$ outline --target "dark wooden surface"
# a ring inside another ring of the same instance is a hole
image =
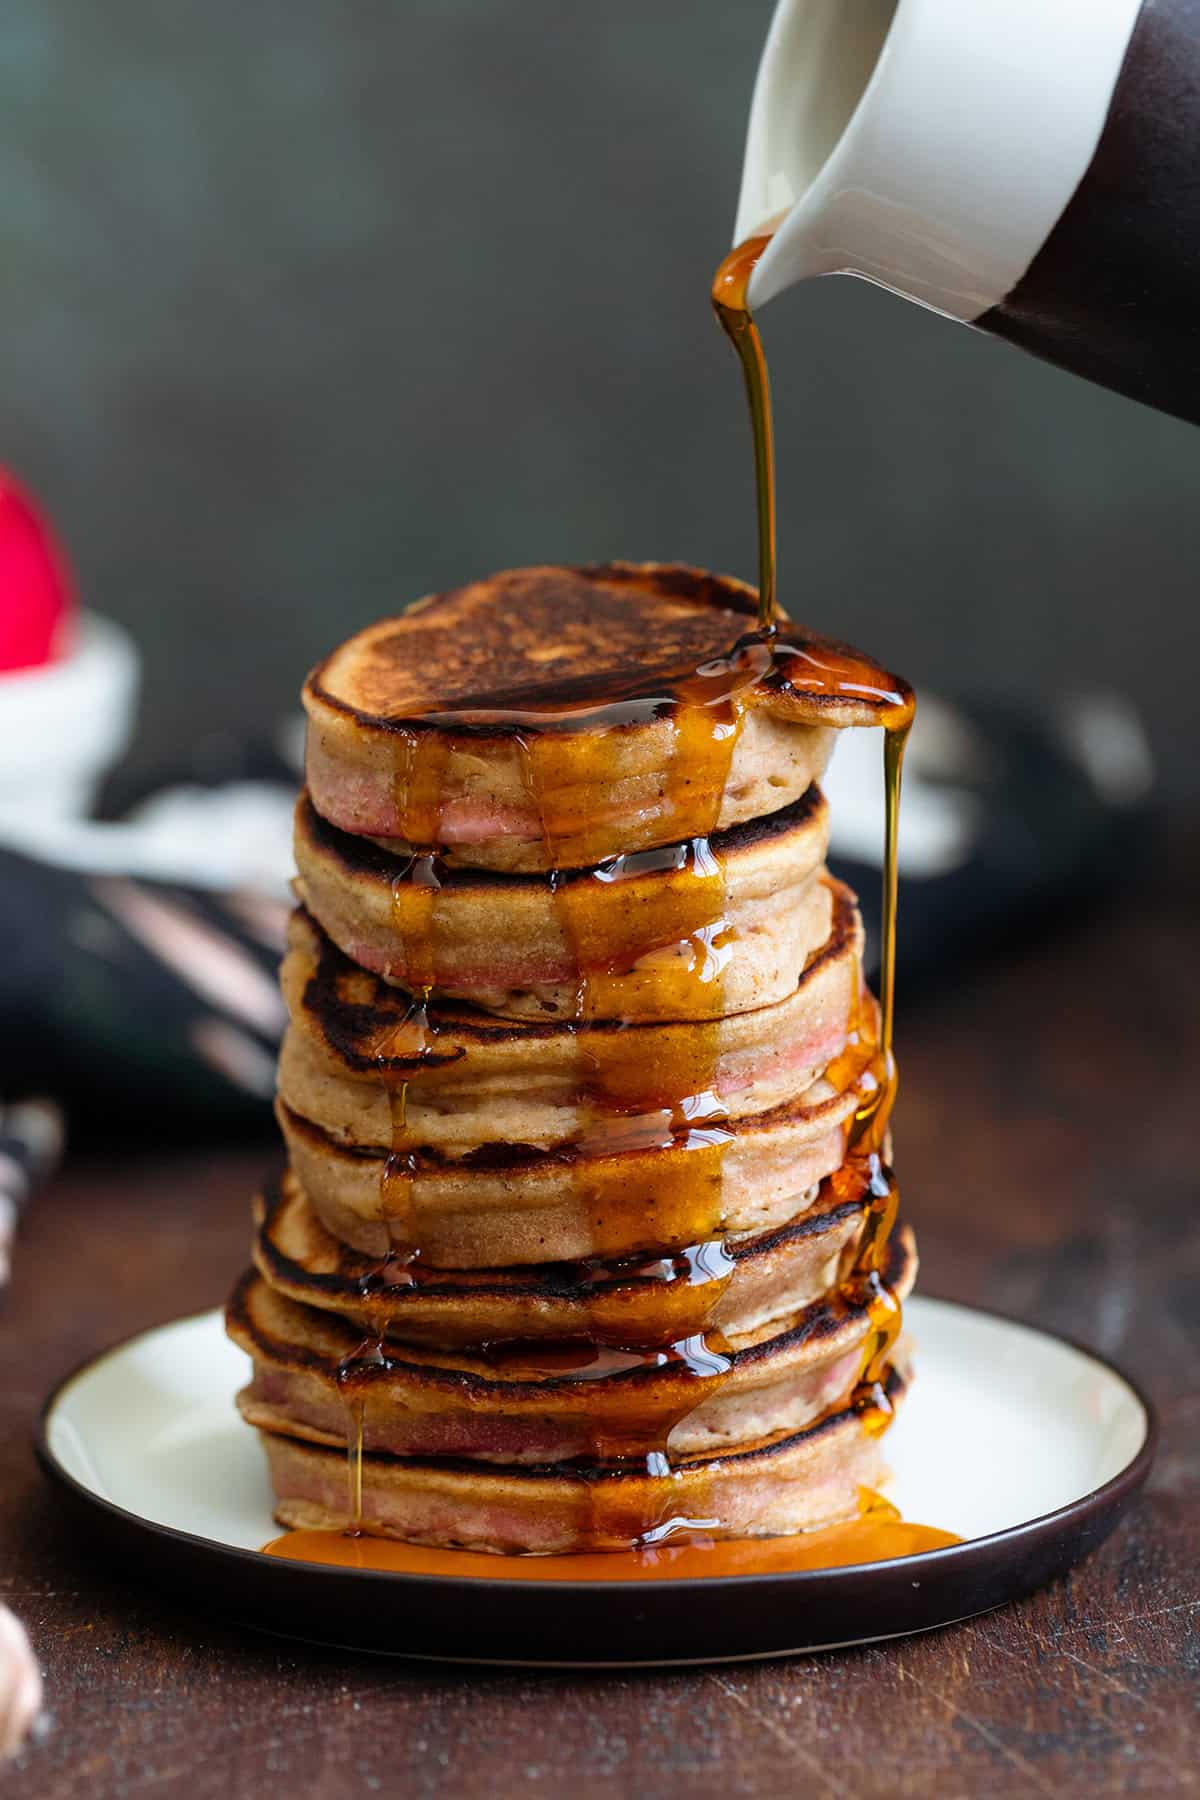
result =
[[[1148,1388],[1161,1410],[1165,1441],[1147,1493],[1113,1538],[1069,1580],[1016,1607],[919,1639],[789,1662],[621,1677],[451,1671],[329,1653],[233,1632],[115,1578],[64,1527],[29,1453],[29,1428],[45,1388],[87,1353],[137,1328],[218,1302],[244,1254],[247,1193],[270,1153],[223,1152],[73,1165],[35,1207],[19,1246],[14,1290],[0,1326],[6,1344],[0,1458],[4,1594],[27,1621],[44,1668],[53,1727],[0,1781],[12,1800],[91,1800],[172,1794],[191,1800],[356,1795],[714,1796],[958,1797],[1172,1795],[1197,1785],[1200,1591],[1200,1382],[1200,1164],[1200,939],[1196,857],[1162,857],[1137,897],[1055,939],[1002,957],[947,998],[902,1017],[903,1084],[897,1141],[906,1201],[921,1234],[925,1290],[984,1304],[1075,1336],[1119,1360]]]

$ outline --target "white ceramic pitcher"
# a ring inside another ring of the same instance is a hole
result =
[[[987,329],[1065,367],[1169,411],[1200,420],[1200,0],[780,0],[763,55],[752,106],[736,231],[738,240],[775,227],[749,286],[752,307],[810,276],[844,272],[870,279],[949,317]]]

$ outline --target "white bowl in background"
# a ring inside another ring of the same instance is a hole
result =
[[[90,810],[101,779],[125,751],[131,735],[140,673],[140,656],[131,636],[113,621],[86,610],[79,616],[73,649],[62,660],[37,668],[0,673],[0,837],[23,829],[36,819],[83,817]]]

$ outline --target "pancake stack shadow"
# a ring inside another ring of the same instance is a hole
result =
[[[671,565],[517,570],[431,600],[350,640],[308,679],[308,787],[296,811],[297,899],[281,980],[290,1020],[279,1061],[277,1109],[290,1167],[255,1207],[254,1263],[230,1298],[227,1330],[253,1361],[239,1409],[263,1436],[282,1525],[359,1531],[449,1547],[539,1553],[625,1548],[670,1537],[783,1535],[849,1516],[884,1475],[878,1425],[905,1389],[898,1305],[916,1273],[910,1233],[880,1237],[879,1160],[856,1153],[856,1128],[879,1094],[878,1010],[862,982],[862,931],[854,896],[824,870],[828,815],[818,784],[838,728],[879,723],[890,678],[845,650],[782,628],[775,639],[754,631],[755,596],[740,584]],[[863,1280],[863,1241],[875,1235],[873,1277]]]

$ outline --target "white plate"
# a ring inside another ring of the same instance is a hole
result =
[[[502,1584],[509,1601],[496,1618],[497,1583],[475,1577],[428,1577],[290,1563],[253,1554],[276,1533],[262,1450],[233,1409],[233,1393],[247,1379],[248,1361],[224,1336],[219,1312],[178,1321],[134,1338],[90,1362],[63,1383],[46,1404],[38,1446],[44,1464],[110,1537],[181,1580],[193,1593],[252,1625],[370,1649],[484,1660],[599,1662],[673,1661],[784,1653],[926,1629],[1001,1604],[1069,1567],[1106,1534],[1149,1470],[1155,1432],[1148,1405],[1126,1378],[1099,1358],[1041,1331],[947,1302],[919,1297],[906,1304],[906,1327],[916,1342],[916,1381],[886,1444],[895,1479],[888,1492],[907,1518],[956,1532],[965,1543],[890,1563],[792,1574],[654,1582],[652,1593],[632,1582]],[[580,1597],[590,1595],[596,1617],[586,1635],[598,1654],[580,1656]],[[644,1657],[629,1640],[630,1610],[635,1605],[643,1628]],[[414,1589],[430,1603],[413,1611]]]

